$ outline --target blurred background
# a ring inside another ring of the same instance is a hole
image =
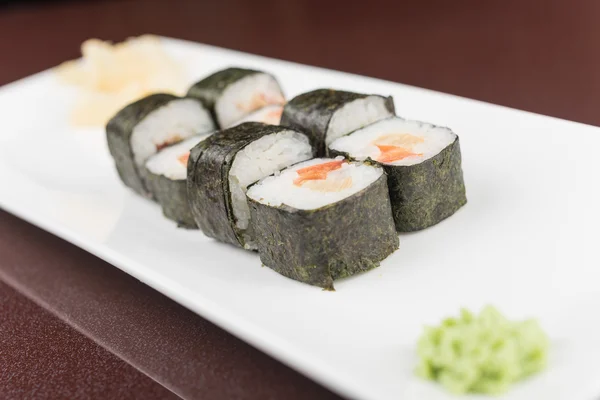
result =
[[[354,1],[302,0],[212,0],[184,1],[180,0],[62,1],[0,0],[0,51],[3,55],[0,67],[0,82],[4,83],[20,78],[78,56],[80,42],[91,37],[119,41],[129,36],[150,33],[172,36],[283,59],[392,80],[592,124],[600,124],[596,110],[600,91],[600,65],[598,17],[600,13],[600,2],[592,0],[520,0],[489,1],[467,0],[450,2],[442,0]]]

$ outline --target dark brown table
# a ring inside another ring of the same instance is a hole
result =
[[[5,84],[78,56],[79,43],[90,37],[118,40],[148,32],[197,41],[268,56],[387,79],[596,125],[600,124],[600,39],[600,2],[590,1],[395,1],[340,2],[287,0],[141,1],[70,2],[0,9],[0,84]],[[182,398],[293,399],[337,398],[335,395],[99,259],[7,213],[0,210],[0,397],[9,399],[34,398]]]

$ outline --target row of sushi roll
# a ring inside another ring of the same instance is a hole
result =
[[[193,85],[184,98],[163,94],[153,94],[127,106],[117,113],[106,126],[108,145],[122,181],[136,193],[159,202],[165,216],[185,228],[199,228],[206,236],[258,253],[263,264],[286,277],[332,290],[334,280],[374,268],[400,246],[397,232],[412,232],[434,225],[456,212],[466,201],[458,136],[449,129],[396,117],[393,98],[328,89],[321,89],[302,94],[287,102],[278,81],[269,73],[241,68],[229,68],[213,74]]]

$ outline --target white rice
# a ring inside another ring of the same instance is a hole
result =
[[[285,99],[278,83],[271,75],[263,73],[257,73],[245,77],[228,86],[217,101],[215,105],[215,112],[218,122],[221,127],[228,127],[248,114],[265,106],[271,104],[277,104],[281,105],[285,103]]]
[[[142,166],[149,157],[157,152],[165,143],[172,144],[198,134],[213,131],[215,126],[210,114],[199,101],[194,99],[185,98],[171,101],[149,114],[139,123],[134,127],[131,138],[131,144],[136,165]]]
[[[240,120],[230,126],[235,126],[245,122],[261,122],[266,124],[275,125],[280,125],[281,116],[283,111],[283,105],[273,104],[275,105],[269,105],[262,108],[249,114]]]
[[[288,166],[312,158],[312,149],[306,136],[297,132],[289,130],[285,130],[280,132],[263,137],[253,142],[236,154],[229,175],[229,184],[234,215],[236,219],[236,226],[240,229],[244,230],[248,228],[250,213],[246,197],[247,186]]]
[[[212,133],[211,133],[194,136],[176,144],[168,147],[160,151],[156,154],[150,157],[146,163],[146,168],[152,173],[156,175],[162,175],[172,180],[185,180],[187,176],[187,163],[182,163],[179,158],[188,155],[191,149],[197,144],[212,134]]]
[[[351,132],[368,125],[376,121],[387,118],[392,117],[394,114],[388,110],[385,104],[386,99],[380,96],[369,96],[364,98],[358,99],[346,104],[334,113],[329,123],[326,138],[326,145],[328,145],[338,138]]]
[[[347,153],[353,158],[359,160],[371,159],[378,160],[382,154],[376,144],[384,144],[383,142],[377,143],[379,139],[385,136],[407,134],[415,136],[420,142],[407,147],[410,152],[415,154],[399,160],[385,163],[389,165],[408,166],[420,163],[438,154],[445,148],[456,140],[456,135],[449,129],[422,122],[407,120],[395,117],[377,122],[338,139],[329,146],[330,149]]]
[[[316,190],[308,184],[297,185],[293,182],[299,177],[297,170],[310,166],[334,161],[334,159],[320,158],[300,163],[286,169],[277,175],[268,177],[251,187],[248,191],[247,196],[256,201],[274,207],[285,205],[302,210],[314,210],[340,201],[351,196],[367,187],[377,180],[384,173],[382,168],[359,163],[352,163],[344,162],[341,167],[328,173],[326,179],[320,181],[327,186],[335,189],[331,191]],[[341,190],[336,190],[341,182],[347,182],[350,177],[351,185]],[[339,156],[336,160],[343,159]]]

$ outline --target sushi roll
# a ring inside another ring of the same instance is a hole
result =
[[[188,200],[197,225],[206,235],[221,241],[252,250],[256,248],[249,223],[250,213],[246,197],[247,187],[262,178],[293,164],[312,158],[313,152],[307,137],[301,133],[287,128],[254,122],[246,122],[235,127],[215,133],[192,149],[188,165]]]
[[[309,136],[318,156],[327,156],[327,146],[337,138],[377,121],[395,115],[395,109],[392,97],[385,97],[377,95],[371,95],[328,89],[319,89],[298,96],[291,100],[285,105],[281,120],[281,125],[288,126],[303,132]]]
[[[303,282],[332,290],[334,280],[372,269],[399,247],[399,241],[394,226],[385,173],[381,167],[361,163],[347,162],[340,156],[338,159],[314,159],[294,165],[276,175],[268,177],[251,186],[247,193],[250,204],[253,231],[262,263],[266,266],[287,277]]]
[[[161,206],[165,217],[176,222],[179,227],[191,229],[197,228],[195,221],[190,209],[188,202],[186,176],[187,178],[187,164],[191,149],[210,134],[197,135],[165,148],[149,158],[145,165],[145,181],[150,191],[154,197]]]
[[[188,96],[200,99],[203,103],[213,114],[217,122],[221,128],[227,128],[247,115],[265,106],[273,104],[282,106],[285,102],[285,98],[277,80],[270,74],[254,70],[238,68],[228,68],[211,75],[193,85],[188,92]]]
[[[371,160],[383,166],[388,176],[388,184],[396,228],[400,232],[408,232],[420,230],[436,224],[454,213],[467,202],[461,163],[461,155],[458,136],[449,129],[422,122],[406,120],[397,117],[380,121],[338,139],[330,145],[330,153],[338,155],[343,155],[353,160]]]
[[[215,124],[209,112],[198,99],[186,98],[181,98],[168,94],[153,94],[137,101],[120,110],[107,124],[106,131],[108,145],[110,152],[114,159],[118,173],[124,184],[138,193],[147,197],[152,197],[143,180],[143,171],[144,165],[148,158],[163,148],[195,135],[215,130]]]
[[[243,118],[232,125],[233,126],[238,125],[244,122],[261,122],[266,124],[275,125],[280,125],[281,116],[283,111],[283,105],[272,104],[274,105],[269,105],[262,108],[249,114]]]

